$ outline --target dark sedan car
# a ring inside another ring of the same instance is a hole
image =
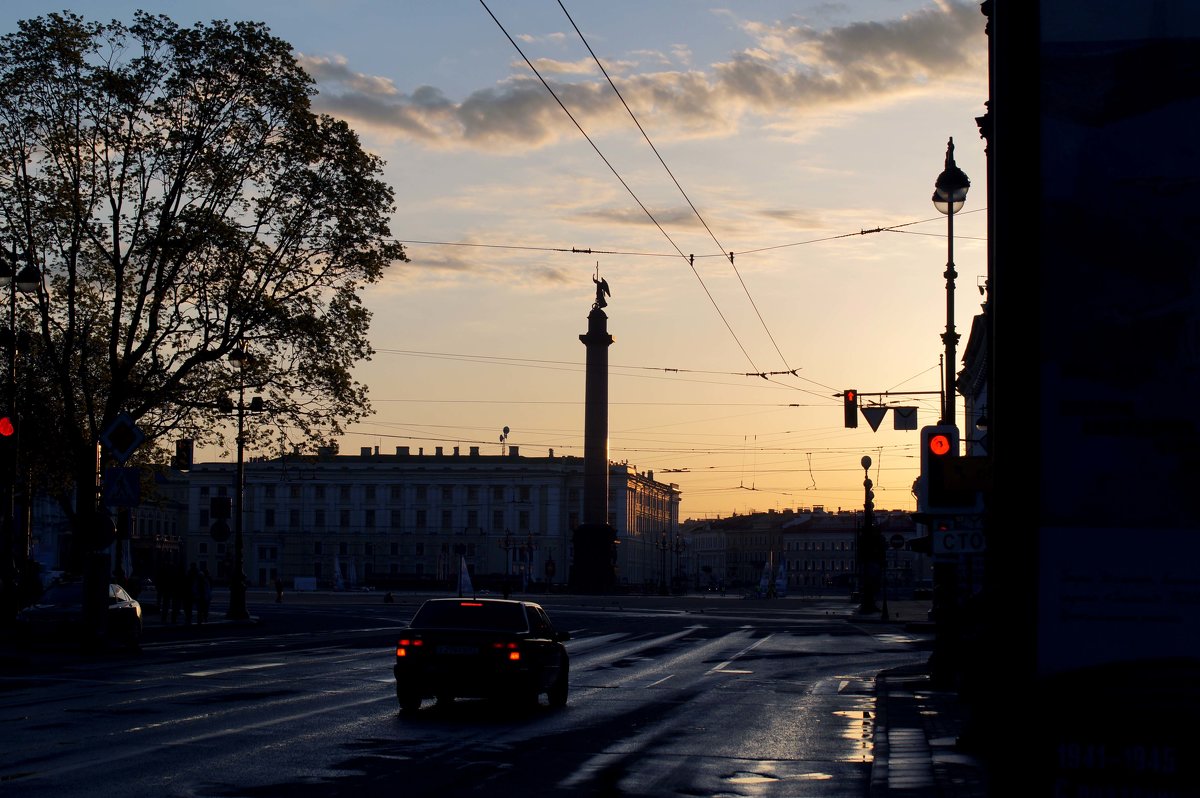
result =
[[[394,669],[397,697],[402,711],[409,714],[419,709],[424,698],[433,697],[445,704],[457,697],[484,698],[508,698],[533,705],[544,692],[551,706],[560,707],[567,703],[569,660],[564,644],[570,633],[556,630],[544,609],[536,603],[508,599],[430,599],[422,604],[398,639]]]
[[[86,643],[89,639],[84,622],[84,584],[80,580],[56,583],[48,588],[37,603],[23,609],[16,616],[18,638],[31,643]],[[103,632],[105,639],[135,649],[139,648],[143,625],[141,604],[119,585],[110,583],[107,587],[107,600]]]

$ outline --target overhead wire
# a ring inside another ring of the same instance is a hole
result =
[[[726,250],[667,164],[599,58],[561,0],[558,0],[558,4],[600,70],[652,151],[696,217],[723,254]],[[765,332],[788,371],[794,375],[796,370],[791,368],[765,321],[740,272],[736,266],[734,252],[730,251],[727,256],[731,267],[738,279]]]
[[[730,334],[755,371],[759,371],[758,367],[735,332],[694,265],[694,258],[689,258],[675,242],[603,153],[528,57],[487,5],[486,0],[480,0],[481,5],[517,51],[542,84],[588,142],[596,153],[651,221],[683,259],[688,262],[693,273]]]

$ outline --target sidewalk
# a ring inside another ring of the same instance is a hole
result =
[[[868,798],[987,798],[990,794],[986,766],[979,754],[960,747],[959,740],[967,725],[968,709],[960,701],[956,691],[934,687],[927,662],[881,672],[876,678],[876,715],[873,742],[874,754]],[[890,620],[884,620],[879,616],[852,615],[851,623],[891,626],[899,630],[930,632],[933,626],[921,616],[928,608],[928,602],[894,602],[889,607]]]

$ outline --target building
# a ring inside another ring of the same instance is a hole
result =
[[[524,457],[514,445],[503,455],[482,455],[478,447],[412,451],[400,446],[391,455],[366,447],[357,455],[323,454],[252,460],[244,464],[243,566],[250,585],[268,585],[280,577],[288,584],[353,589],[366,586],[405,588],[448,583],[464,560],[476,588],[535,590],[566,582],[572,558],[571,533],[582,519],[583,459],[574,457]],[[663,534],[678,535],[679,486],[661,483],[626,463],[610,463],[609,515],[620,541],[613,552],[620,585],[637,586],[658,572],[652,544]],[[233,538],[214,540],[213,523],[232,506],[228,527],[236,531],[235,463],[197,463],[187,477],[186,561],[205,564],[220,582],[232,574]]]

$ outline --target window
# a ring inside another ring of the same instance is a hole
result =
[[[205,496],[209,496],[210,490],[208,486],[201,486],[200,491],[200,496],[204,497]]]
[[[466,516],[466,526],[471,529],[478,527],[479,523],[478,511],[473,509],[467,511]]]
[[[394,542],[389,545],[389,552],[390,556],[399,556],[399,544]]]
[[[403,496],[403,485],[394,484],[390,486],[390,498],[394,501],[402,500]]]
[[[376,485],[368,485],[364,487],[365,493],[365,499],[368,501],[375,501],[376,497]]]
[[[264,510],[264,526],[269,527],[274,527],[275,523],[275,512],[273,508],[268,508]]]
[[[340,542],[339,545],[339,552],[338,552],[340,556],[348,556],[348,544],[345,542]]]
[[[418,529],[426,529],[427,523],[426,510],[416,510],[415,523],[415,527]]]
[[[530,513],[526,510],[521,510],[518,514],[518,529],[521,531],[526,532],[530,530]]]
[[[314,490],[315,498],[319,500],[324,500],[326,497],[325,485],[319,484],[314,485]]]
[[[448,509],[441,511],[441,530],[449,532],[452,528],[452,521],[453,511]]]
[[[368,509],[364,511],[364,527],[370,528],[374,528],[375,524],[375,509]]]
[[[350,527],[350,510],[347,508],[342,508],[339,512],[339,528],[346,529]]]
[[[502,530],[504,527],[504,511],[499,509],[493,511],[492,520],[492,526],[493,530]]]
[[[313,554],[319,556],[322,554],[322,544],[319,540],[313,543]]]
[[[403,525],[403,517],[404,511],[400,509],[392,509],[390,512],[390,525],[392,529],[401,529]]]
[[[202,555],[208,555],[208,542],[203,541],[198,544],[198,553]]]
[[[199,512],[199,523],[201,527],[208,526],[210,522],[209,513],[209,509],[200,509]]]
[[[504,497],[504,487],[498,485],[492,487],[492,497],[493,501],[503,501]]]
[[[478,487],[473,485],[467,487],[467,500],[473,502],[478,501]]]
[[[530,501],[531,491],[529,486],[521,486],[519,489],[519,493],[520,501],[525,502]]]
[[[421,502],[426,501],[427,497],[427,487],[424,485],[419,485],[415,487],[416,500]]]
[[[349,501],[351,498],[351,489],[349,485],[340,485],[339,488],[339,501]]]
[[[415,556],[424,556],[424,542],[419,542],[415,544]]]
[[[314,578],[318,579],[318,580],[322,578],[322,569],[321,564],[318,562],[313,564],[313,569],[312,574]]]
[[[453,499],[453,487],[448,485],[446,486],[442,486],[441,491],[441,498],[443,502],[451,502]]]
[[[324,528],[326,521],[325,511],[322,507],[314,510],[314,526],[317,528]]]
[[[275,498],[275,484],[268,484],[264,486],[264,496],[267,498]]]
[[[297,499],[301,498],[302,492],[302,486],[293,484],[289,486],[289,497],[292,499]]]
[[[299,529],[301,526],[301,513],[299,509],[291,509],[289,512],[289,527],[292,529]]]

